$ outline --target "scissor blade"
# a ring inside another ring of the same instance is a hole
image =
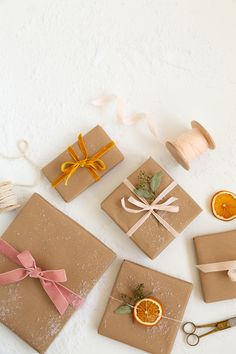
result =
[[[231,327],[232,327],[236,326],[236,317],[234,317],[230,319],[229,318],[228,322],[230,326]]]

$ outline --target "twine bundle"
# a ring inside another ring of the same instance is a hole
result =
[[[20,140],[17,146],[20,153],[16,156],[10,156],[0,153],[0,158],[7,160],[15,160],[22,159],[28,162],[33,168],[37,170],[37,176],[34,182],[30,184],[15,183],[8,181],[4,181],[0,182],[0,213],[16,209],[20,206],[17,199],[17,195],[14,190],[14,187],[18,187],[31,188],[37,185],[41,176],[40,168],[28,157],[27,153],[29,146],[27,140]]]
[[[21,206],[18,203],[16,194],[13,189],[13,185],[11,182],[7,181],[3,182],[0,182],[0,213],[7,211],[13,210]]]

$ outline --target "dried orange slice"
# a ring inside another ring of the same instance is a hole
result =
[[[147,326],[153,326],[155,325],[161,320],[163,312],[162,305],[154,298],[146,298],[142,299],[137,302],[136,303],[134,307],[133,313],[135,320],[139,322],[141,324]]]
[[[219,219],[224,221],[228,221],[233,220],[236,216],[236,196],[234,193],[227,191],[219,191],[214,195],[212,199],[211,204],[212,211],[215,217]]]

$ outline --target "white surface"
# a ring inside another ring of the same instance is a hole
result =
[[[0,139],[0,150],[9,154],[16,152],[15,144],[18,139],[25,137],[31,145],[31,155],[41,167],[75,139],[78,132],[85,132],[98,123],[104,126],[125,154],[125,161],[70,204],[66,205],[45,179],[36,190],[61,210],[79,222],[117,252],[118,258],[92,292],[83,308],[76,313],[49,349],[47,354],[99,354],[142,353],[135,349],[97,334],[97,328],[103,313],[122,258],[126,258],[193,282],[194,290],[184,318],[202,323],[229,317],[236,314],[236,300],[210,304],[202,302],[191,237],[201,234],[232,229],[236,226],[235,222],[225,223],[216,220],[209,211],[209,199],[214,192],[223,188],[235,191],[236,151],[236,74],[235,23],[236,1],[186,0],[173,1],[169,0],[39,0],[0,0],[0,118],[1,122]],[[155,261],[149,260],[100,209],[100,202],[150,154],[193,196],[205,211]],[[116,123],[114,109],[111,107],[103,113],[90,105],[89,101],[104,93],[115,93],[127,100],[127,112],[148,111],[155,115],[161,138],[173,137],[189,127],[190,120],[194,118],[203,123],[211,132],[217,142],[217,150],[206,154],[187,172],[176,164],[163,146],[158,145],[150,135],[144,123],[127,128]],[[208,354],[235,353],[235,328],[203,339],[201,344],[195,348],[186,347],[180,331],[172,354]],[[2,325],[0,329],[0,354],[27,354],[35,352]],[[33,174],[27,165],[0,162],[1,179],[9,179],[26,182],[31,180]],[[0,231],[3,232],[15,216],[16,212],[0,215]],[[29,197],[34,190],[17,190],[22,199]]]

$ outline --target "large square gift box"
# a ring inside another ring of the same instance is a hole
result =
[[[236,298],[236,230],[218,233],[195,237],[194,242],[200,279],[203,293],[204,301],[207,302],[212,302],[229,299]]]
[[[133,241],[140,248],[152,259],[158,256],[168,245],[171,242],[191,223],[202,210],[198,205],[169,175],[166,171],[151,158],[144,163],[122,183],[102,202],[101,207]],[[147,202],[145,191],[143,195],[137,195],[136,191],[140,182],[140,174],[149,177],[156,175],[154,179],[154,187],[158,186],[154,202]]]
[[[82,302],[86,300],[87,295],[115,258],[115,254],[107,247],[77,223],[56,209],[39,195],[35,193],[27,203],[0,239],[0,321],[40,353],[44,353],[48,347],[72,315],[76,308],[83,306]]]
[[[96,126],[86,134],[83,136],[80,134],[77,141],[73,145],[69,147],[46,166],[42,170],[43,173],[51,183],[52,185],[66,202],[70,202],[82,192],[108,172],[125,158],[123,155],[101,126]]]
[[[119,272],[98,331],[100,334],[153,354],[169,354],[171,351],[187,305],[192,289],[192,284],[188,282],[181,280],[146,267],[139,265],[129,261],[124,261]],[[134,320],[132,313],[119,314],[115,312],[120,305],[121,293],[131,297],[134,290],[138,284],[144,284],[145,292],[152,293],[152,298],[156,298],[162,306],[163,316],[159,322],[154,326],[148,327]]]

